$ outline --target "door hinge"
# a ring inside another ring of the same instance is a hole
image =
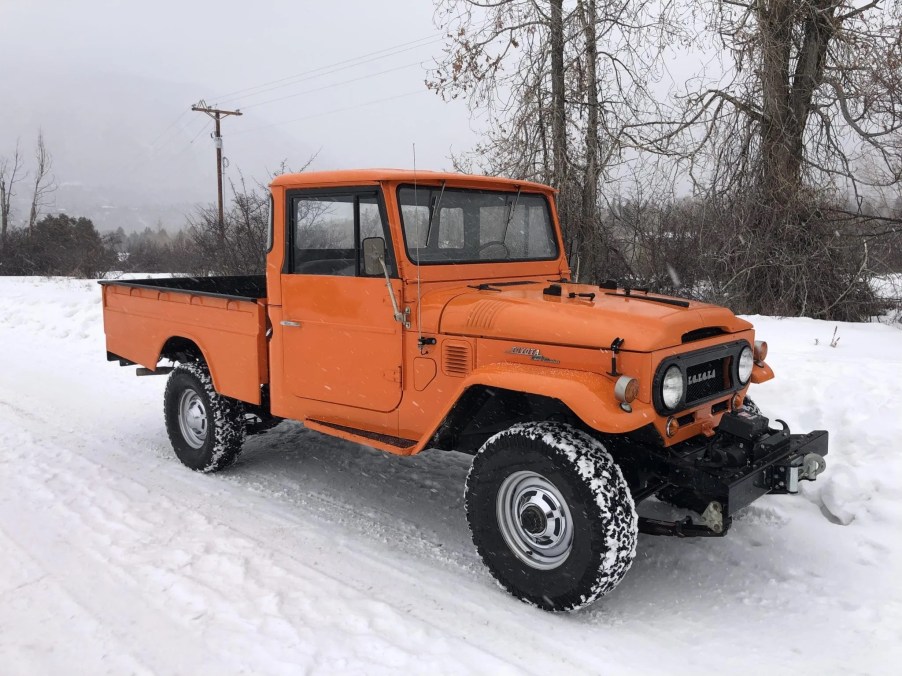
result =
[[[397,367],[395,368],[384,372],[384,376],[388,381],[392,382],[401,383],[401,367]]]

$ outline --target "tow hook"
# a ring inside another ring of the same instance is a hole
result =
[[[723,532],[723,508],[720,502],[712,501],[708,505],[704,511],[700,516],[700,524],[710,529],[715,533],[719,534]]]
[[[813,480],[826,469],[826,462],[823,456],[814,453],[810,453],[804,456],[802,468],[800,475],[800,479]]]
[[[823,456],[815,453],[808,453],[807,455],[794,458],[791,464],[787,469],[787,473],[786,492],[794,494],[799,492],[799,481],[803,480],[814,481],[826,468],[826,462]]]

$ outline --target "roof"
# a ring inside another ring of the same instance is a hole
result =
[[[271,186],[302,187],[317,187],[329,185],[347,185],[356,183],[369,184],[382,182],[427,183],[439,183],[444,180],[454,184],[514,189],[518,187],[544,192],[554,192],[551,187],[537,183],[501,177],[495,177],[448,172],[383,168],[372,168],[294,173],[279,175],[271,182]]]

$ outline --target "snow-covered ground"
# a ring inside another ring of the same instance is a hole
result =
[[[461,503],[468,457],[434,451],[404,459],[321,436],[290,422],[250,441],[238,465],[218,475],[199,475],[181,467],[169,448],[160,411],[165,378],[139,378],[105,360],[98,285],[84,281],[0,278],[0,672],[5,674],[94,673],[222,674],[243,673],[710,673],[898,673],[902,650],[902,332],[898,327],[753,317],[778,377],[753,392],[763,411],[785,419],[794,430],[830,429],[828,472],[800,495],[765,497],[742,514],[726,538],[683,540],[640,536],[638,559],[619,588],[586,611],[571,615],[546,615],[503,594],[481,565],[470,540]]]

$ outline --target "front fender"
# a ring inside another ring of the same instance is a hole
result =
[[[503,363],[489,365],[475,369],[463,381],[458,391],[429,432],[413,452],[420,450],[430,441],[456,403],[466,391],[475,386],[484,386],[543,396],[561,401],[586,425],[602,433],[622,434],[634,431],[654,421],[657,416],[651,404],[635,400],[632,404],[632,412],[623,411],[614,395],[615,378],[584,371],[518,364]]]
[[[758,384],[765,382],[774,378],[774,373],[770,366],[763,362],[758,362],[754,364],[751,379],[751,383]]]

